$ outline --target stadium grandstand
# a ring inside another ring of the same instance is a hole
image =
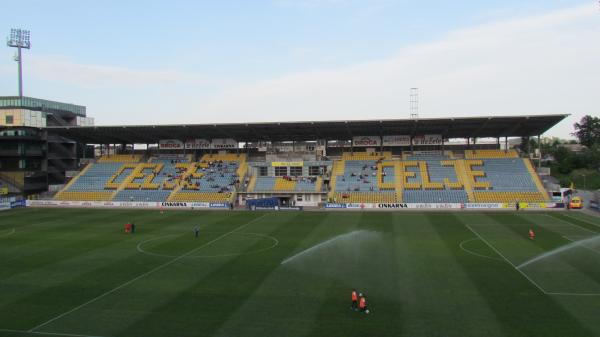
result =
[[[538,116],[397,120],[190,125],[116,126],[51,126],[46,128],[49,132],[87,147],[94,146],[97,154],[91,158],[80,158],[81,170],[64,184],[52,198],[61,201],[199,202],[244,206],[248,200],[276,198],[281,206],[321,206],[328,203],[487,203],[544,202],[550,199],[530,158],[522,157],[518,151],[507,147],[509,137],[538,137],[567,115],[544,115]],[[486,137],[488,142],[477,142]],[[458,139],[463,142],[449,142]]]

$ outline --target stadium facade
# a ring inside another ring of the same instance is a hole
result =
[[[27,195],[46,191],[49,185],[58,184],[63,184],[69,172],[78,171],[78,158],[82,156],[83,148],[74,141],[60,136],[52,131],[51,127],[64,126],[80,126],[93,124],[93,119],[86,117],[86,107],[29,97],[6,96],[0,98],[0,175],[3,193],[20,194]]]

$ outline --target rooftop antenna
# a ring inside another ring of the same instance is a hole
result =
[[[19,97],[22,98],[23,96],[22,70],[22,49],[30,49],[31,46],[30,41],[30,31],[22,29],[11,29],[10,35],[7,39],[7,46],[17,48],[17,53],[14,60],[18,62],[18,69],[19,91]]]
[[[419,118],[419,99],[418,88],[410,88],[410,119],[418,120]]]

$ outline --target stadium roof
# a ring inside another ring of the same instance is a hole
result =
[[[566,114],[550,115],[485,117],[442,118],[411,120],[404,119],[384,120],[315,121],[295,122],[247,123],[158,125],[51,127],[47,128],[60,135],[83,143],[94,144],[153,144],[162,139],[178,139],[183,141],[198,138],[206,139],[223,138],[232,138],[240,142],[267,141],[301,141],[322,139],[341,140],[350,139],[354,136],[379,135],[408,135],[441,134],[444,138],[491,137],[520,137],[541,135],[569,115]]]

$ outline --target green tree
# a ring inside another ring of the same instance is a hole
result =
[[[600,144],[600,118],[586,115],[579,122],[574,124],[575,132],[572,134],[578,139],[580,143],[588,147],[591,147],[595,144]]]

